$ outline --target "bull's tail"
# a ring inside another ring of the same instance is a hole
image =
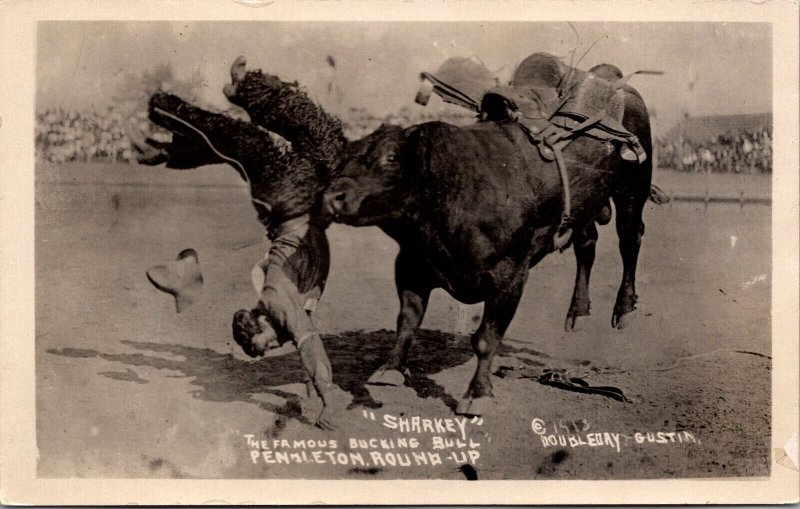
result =
[[[650,187],[649,200],[658,205],[669,203],[671,199],[669,195],[664,191],[657,186],[652,183]]]

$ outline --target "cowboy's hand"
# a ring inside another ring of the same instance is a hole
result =
[[[321,429],[329,431],[337,430],[339,427],[337,423],[337,411],[330,405],[324,402],[322,410],[316,421],[315,426]]]
[[[336,430],[343,427],[342,419],[342,415],[344,411],[352,401],[352,396],[348,393],[333,385],[331,390],[320,395],[323,405],[320,413],[315,423],[318,428],[325,430]]]

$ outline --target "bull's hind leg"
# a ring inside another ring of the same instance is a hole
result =
[[[516,311],[527,276],[528,270],[521,269],[516,271],[510,281],[501,281],[496,290],[487,298],[481,324],[472,337],[472,347],[478,359],[476,371],[467,391],[464,397],[457,405],[456,413],[463,415],[477,416],[489,413],[494,402],[491,378],[491,367],[493,359],[504,335]]]
[[[573,237],[573,245],[577,266],[574,290],[570,307],[565,322],[565,331],[580,330],[585,321],[590,314],[589,280],[595,258],[596,244],[598,237],[598,232],[593,222],[582,231]]]
[[[627,161],[623,161],[619,169],[619,180],[613,195],[616,212],[616,227],[619,239],[619,248],[623,263],[623,274],[612,317],[612,326],[620,330],[626,328],[636,316],[637,302],[635,279],[638,259],[644,228],[642,217],[644,206],[650,194],[653,154],[651,142],[651,132],[647,108],[640,96],[636,92],[626,91],[625,112],[622,124],[638,137],[648,157],[642,164]]]
[[[612,327],[621,330],[630,325],[637,313],[637,303],[638,299],[635,286],[636,272],[639,252],[645,227],[642,219],[643,209],[647,199],[647,193],[643,196],[631,193],[629,194],[619,194],[614,197],[617,212],[616,219],[616,226],[619,238],[619,248],[623,263],[623,274],[612,317]]]
[[[397,320],[397,337],[396,342],[386,362],[369,378],[368,383],[379,385],[403,385],[405,381],[403,371],[407,362],[408,353],[417,330],[421,325],[428,303],[429,297],[434,285],[432,275],[424,269],[426,263],[409,256],[406,252],[401,250],[395,262],[395,278],[401,307]]]

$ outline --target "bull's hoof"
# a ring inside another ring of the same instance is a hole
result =
[[[635,309],[627,313],[619,314],[615,311],[612,317],[612,327],[618,330],[622,330],[628,327],[635,320],[638,313],[638,309]]]
[[[467,416],[480,416],[492,413],[496,404],[494,398],[487,396],[475,398],[469,398],[469,397],[459,400],[456,410],[456,414]]]
[[[590,317],[589,315],[576,316],[568,315],[565,324],[565,331],[570,332],[574,332],[582,330],[586,325],[589,321]]]
[[[373,385],[403,386],[405,382],[405,377],[403,373],[398,370],[381,368],[374,373],[368,380],[367,383]]]

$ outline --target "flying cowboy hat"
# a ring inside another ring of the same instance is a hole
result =
[[[180,313],[198,300],[202,296],[203,279],[198,260],[197,252],[190,248],[182,251],[174,262],[151,266],[146,273],[149,281],[158,289],[173,296],[175,300],[176,311]]]

